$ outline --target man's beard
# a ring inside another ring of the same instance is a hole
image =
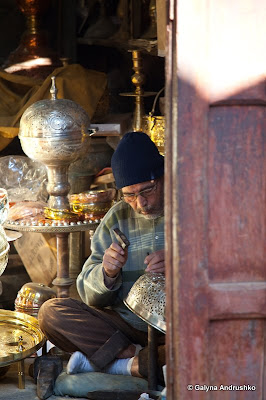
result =
[[[139,208],[137,209],[137,213],[138,213],[144,217],[146,219],[152,220],[157,218],[163,215],[164,213],[164,208],[162,207],[160,207],[160,209],[153,210],[151,206],[148,206],[144,208]],[[143,214],[143,212],[147,212],[149,214]]]

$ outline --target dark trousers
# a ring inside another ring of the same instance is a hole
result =
[[[48,340],[63,351],[71,353],[75,351],[79,351],[85,354],[91,362],[101,369],[115,359],[118,354],[132,343],[137,344],[141,344],[143,347],[147,345],[147,333],[138,330],[128,324],[115,312],[108,309],[100,309],[88,306],[82,302],[71,298],[55,298],[45,302],[40,309],[38,316],[40,327]]]

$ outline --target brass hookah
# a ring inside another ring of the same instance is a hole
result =
[[[129,50],[132,54],[133,67],[132,69],[136,72],[132,75],[131,80],[135,88],[135,92],[125,93],[120,93],[121,96],[135,97],[135,109],[133,117],[132,128],[133,131],[142,131],[142,119],[145,114],[144,108],[143,97],[154,96],[158,93],[154,92],[144,92],[142,87],[145,82],[145,76],[142,71],[143,70],[142,65],[141,51],[137,50]]]
[[[136,86],[135,92],[127,93],[120,93],[121,96],[135,97],[135,108],[133,116],[132,129],[134,131],[142,131],[148,134],[159,150],[160,154],[164,155],[165,133],[165,116],[155,116],[155,109],[157,101],[164,88],[163,88],[158,92],[144,92],[142,87],[145,82],[145,77],[142,71],[142,63],[141,52],[138,50],[129,50],[132,52],[133,68],[135,72],[131,78],[132,83]],[[155,96],[152,109],[148,116],[145,114],[143,98],[149,96]]]

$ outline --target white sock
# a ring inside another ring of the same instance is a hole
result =
[[[122,359],[117,359],[111,363],[105,368],[104,372],[109,374],[122,375],[131,375],[131,368],[134,358],[133,356],[132,358]]]
[[[95,366],[89,361],[85,355],[80,352],[77,351],[72,354],[68,362],[66,369],[67,374],[73,374],[85,372],[92,372],[99,371],[96,366]]]

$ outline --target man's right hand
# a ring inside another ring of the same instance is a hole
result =
[[[103,267],[105,272],[108,277],[114,278],[120,271],[127,261],[128,253],[127,249],[123,250],[121,246],[120,245],[116,243],[112,243],[108,249],[106,249],[103,258]]]

